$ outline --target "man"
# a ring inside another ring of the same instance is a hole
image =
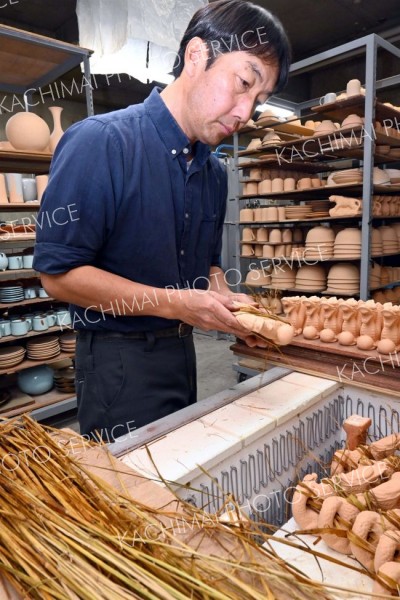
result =
[[[111,440],[133,427],[140,427],[196,401],[196,372],[192,328],[230,332],[252,345],[259,343],[238,324],[232,312],[235,296],[227,287],[220,264],[221,241],[227,190],[225,172],[217,159],[210,155],[208,144],[214,145],[246,124],[256,107],[286,83],[289,65],[289,45],[281,25],[268,11],[243,0],[220,0],[200,9],[193,17],[182,40],[174,69],[175,81],[162,91],[155,89],[143,104],[87,119],[69,128],[59,143],[51,167],[50,178],[40,211],[50,214],[60,206],[69,211],[72,220],[65,226],[55,226],[50,219],[42,219],[46,225],[38,231],[34,267],[41,272],[43,286],[51,296],[69,302],[78,338],[76,356],[76,380],[81,433],[94,435],[97,430]]]

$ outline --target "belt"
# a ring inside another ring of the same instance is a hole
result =
[[[143,340],[148,339],[149,334],[153,335],[156,338],[168,338],[172,337],[185,338],[192,334],[193,330],[193,327],[183,322],[178,325],[179,326],[157,330],[138,332],[120,332],[101,330],[91,330],[90,332],[86,330],[79,330],[78,333],[79,336],[89,333],[107,338],[120,338],[139,339]]]

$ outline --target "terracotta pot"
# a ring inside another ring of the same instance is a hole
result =
[[[7,138],[14,148],[18,150],[24,150],[28,152],[39,152],[43,151],[48,147],[50,139],[50,131],[46,122],[36,114],[28,112],[19,112],[12,116],[7,122],[5,130]]]

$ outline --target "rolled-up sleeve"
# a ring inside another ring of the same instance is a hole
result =
[[[96,257],[113,229],[116,217],[118,203],[122,194],[123,164],[120,146],[113,133],[111,125],[90,118],[70,127],[64,134],[59,143],[51,165],[49,180],[36,221],[36,240],[33,267],[39,272],[51,274],[59,274],[84,265],[92,265],[96,263]]]

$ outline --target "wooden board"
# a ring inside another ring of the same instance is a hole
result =
[[[11,394],[11,399],[5,404],[0,406],[0,414],[3,419],[3,413],[14,410],[34,404],[35,401],[34,398],[22,392],[16,387],[7,388]]]
[[[388,357],[382,356],[382,364],[376,354],[371,357],[371,353],[361,351],[357,354],[354,350],[349,350],[341,346],[339,354],[335,348],[327,349],[332,344],[317,344],[313,347],[306,347],[303,343],[296,342],[291,345],[274,349],[249,348],[244,343],[236,343],[230,348],[237,356],[246,356],[264,359],[266,364],[272,364],[282,366],[287,366],[295,370],[309,374],[334,380],[344,384],[348,384],[382,393],[388,393],[395,397],[400,399],[400,354],[392,360]]]

